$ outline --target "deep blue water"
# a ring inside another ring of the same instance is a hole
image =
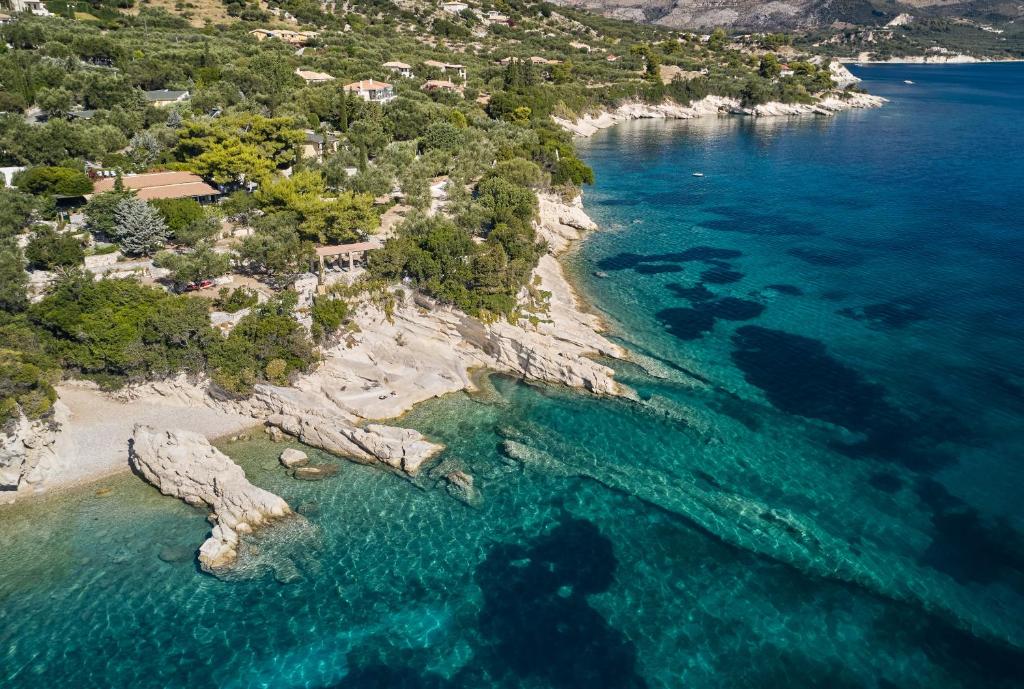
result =
[[[226,446],[254,480],[296,505],[309,524],[266,536],[261,557],[274,571],[250,580],[226,582],[198,573],[191,556],[208,531],[203,515],[127,476],[107,481],[110,496],[90,490],[0,511],[0,687],[535,687],[544,689],[662,687],[1024,687],[1024,512],[1020,506],[1024,428],[1024,221],[1024,64],[953,67],[884,66],[859,69],[869,90],[892,99],[886,108],[819,119],[750,122],[736,118],[625,124],[580,144],[599,179],[584,203],[602,227],[571,261],[580,285],[637,362],[614,364],[640,402],[604,400],[499,378],[482,395],[456,395],[420,406],[406,421],[448,445],[441,464],[413,483],[369,467],[341,463],[339,476],[317,484],[294,481],[275,463],[282,446],[258,439]],[[456,466],[474,475],[483,502],[471,508],[449,496],[440,477]]]

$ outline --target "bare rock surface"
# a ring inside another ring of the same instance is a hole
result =
[[[749,108],[742,107],[738,100],[719,96],[708,96],[689,105],[683,105],[667,101],[656,105],[639,102],[626,102],[614,110],[585,115],[574,121],[554,117],[557,124],[574,135],[588,137],[601,130],[625,121],[641,119],[692,119],[723,114],[744,115],[756,117],[769,117],[815,115],[829,116],[843,110],[881,107],[887,100],[878,96],[862,93],[850,93],[847,97],[829,96],[811,104],[770,102]],[[833,79],[843,79],[842,73],[833,73]]]
[[[166,495],[179,498],[191,505],[211,509],[210,519],[215,523],[211,536],[200,547],[199,560],[203,570],[214,573],[232,566],[236,560],[241,536],[250,533],[274,520],[291,514],[291,509],[283,499],[250,483],[240,467],[213,446],[200,434],[188,431],[170,431],[139,424],[134,428],[129,459],[131,465],[140,475]]]

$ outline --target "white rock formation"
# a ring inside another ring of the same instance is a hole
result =
[[[53,413],[45,419],[33,421],[21,414],[0,430],[0,504],[12,503],[18,493],[40,489],[53,470],[56,463],[55,443],[62,422],[67,415],[67,407],[58,401],[54,406]]]
[[[199,562],[205,571],[216,572],[230,567],[236,559],[240,536],[247,534],[271,521],[292,514],[289,506],[283,499],[250,483],[241,468],[199,434],[187,431],[158,430],[141,424],[134,427],[129,462],[139,474],[163,493],[183,500],[193,506],[210,508],[210,519],[215,525],[211,535],[199,550]]]
[[[668,101],[654,105],[637,102],[626,102],[613,111],[604,111],[595,115],[587,114],[575,121],[558,118],[553,118],[557,124],[574,135],[588,137],[599,131],[624,121],[640,119],[691,119],[722,114],[734,114],[761,117],[811,115],[831,115],[841,110],[878,107],[887,101],[883,98],[867,94],[851,94],[848,98],[829,96],[812,104],[791,104],[772,102],[749,108],[743,108],[738,100],[716,96],[708,96],[687,106]]]

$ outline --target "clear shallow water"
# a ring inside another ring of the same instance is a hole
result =
[[[191,556],[209,530],[202,515],[126,476],[108,482],[112,496],[89,491],[0,513],[0,687],[52,687],[1007,687],[1024,685],[1024,592],[1020,461],[1024,404],[1021,269],[1024,70],[1020,64],[976,67],[873,67],[862,70],[871,91],[893,99],[885,109],[818,120],[752,123],[734,119],[680,123],[635,123],[607,130],[581,146],[599,175],[586,207],[607,231],[590,238],[574,261],[581,285],[647,370],[619,364],[620,377],[641,392],[642,404],[595,399],[498,378],[490,395],[457,395],[421,406],[406,421],[448,444],[443,466],[415,483],[369,468],[342,462],[338,476],[317,484],[292,481],[275,462],[282,446],[256,440],[227,447],[254,480],[296,505],[312,527],[271,536],[260,546],[277,571],[249,581],[223,582],[198,573]],[[483,499],[474,509],[449,496],[438,477],[456,465],[473,474]]]

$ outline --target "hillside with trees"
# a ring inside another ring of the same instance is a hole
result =
[[[226,395],[245,395],[261,382],[284,384],[317,364],[320,345],[330,345],[347,326],[350,300],[367,296],[386,300],[389,287],[401,282],[484,321],[520,319],[520,298],[545,247],[535,232],[539,192],[573,198],[594,176],[552,117],[573,118],[630,101],[689,103],[714,93],[754,104],[771,100],[810,102],[835,90],[825,65],[805,62],[784,76],[770,50],[737,48],[721,30],[708,37],[625,23],[529,1],[474,5],[454,14],[430,3],[356,2],[337,15],[298,0],[270,4],[229,2],[224,23],[196,26],[189,18],[147,5],[128,7],[99,3],[83,18],[81,7],[54,4],[52,18],[20,14],[0,29],[0,166],[12,170],[12,186],[0,188],[0,392],[5,418],[46,415],[60,376],[90,378],[109,388],[183,372],[210,377]],[[364,269],[319,260],[346,253],[345,246],[369,247]]]

